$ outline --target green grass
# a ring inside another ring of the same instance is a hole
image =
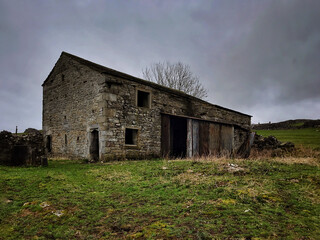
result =
[[[304,122],[298,122],[291,125],[293,127],[299,127],[304,125]]]
[[[151,160],[149,161],[134,161],[114,162],[106,164],[86,164],[74,161],[49,161],[49,167],[10,167],[0,166],[0,239],[169,239],[178,239],[247,238],[252,237],[286,239],[318,238],[320,234],[320,167],[303,164],[288,164],[271,161],[245,160],[218,160],[210,162]],[[235,173],[226,170],[229,162],[234,162],[245,170]],[[64,214],[60,217],[55,215],[58,210]],[[45,203],[50,206],[41,207]]]
[[[277,130],[256,130],[254,131],[258,134],[266,137],[271,135],[276,137],[278,139],[283,142],[288,142],[288,141],[292,142],[297,145],[301,145],[305,147],[314,148],[320,148],[320,129],[318,128],[306,128],[304,129],[299,129]]]

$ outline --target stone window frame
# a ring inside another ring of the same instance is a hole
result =
[[[136,106],[143,109],[151,109],[152,98],[152,94],[151,90],[147,90],[142,88],[137,87],[136,89],[135,100],[135,106]],[[138,104],[138,91],[145,92],[145,93],[149,93],[149,103],[148,105],[150,106],[146,107],[139,107]]]
[[[139,147],[140,139],[140,132],[141,128],[136,126],[125,126],[124,129],[124,146],[127,148],[137,148]],[[137,144],[126,144],[126,140],[125,142],[126,138],[125,140],[126,129],[130,129],[137,130],[136,143]]]

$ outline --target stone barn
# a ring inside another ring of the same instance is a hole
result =
[[[56,157],[83,158],[93,161],[104,161],[116,159],[133,159],[168,156],[173,157],[191,157],[201,155],[232,155],[237,153],[247,145],[252,116],[212,104],[179,91],[162,86],[94,63],[68,53],[63,52],[43,84],[43,132],[48,156]]]

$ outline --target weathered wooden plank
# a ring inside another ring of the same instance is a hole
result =
[[[162,115],[161,120],[161,153],[163,157],[168,157],[170,154],[170,116],[166,115]]]
[[[193,129],[192,125],[192,121],[191,119],[187,119],[187,157],[191,158],[193,155],[193,148],[192,133],[192,129]]]
[[[226,155],[229,156],[231,155],[233,151],[234,139],[234,130],[233,126],[225,125],[221,125],[221,145],[220,143],[221,149],[221,153]]]
[[[193,142],[192,140],[193,148],[193,154],[191,155],[195,156],[198,156],[199,154],[199,121],[195,120],[192,120],[192,136]]]
[[[203,156],[209,155],[209,123],[204,121],[200,121],[199,124],[199,153],[202,157]]]
[[[209,150],[210,154],[216,156],[220,154],[220,142],[221,126],[220,124],[212,123],[210,123],[209,130]]]

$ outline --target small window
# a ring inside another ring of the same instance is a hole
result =
[[[67,141],[67,135],[65,133],[65,145],[66,147],[68,142]]]
[[[135,129],[126,128],[125,131],[125,144],[132,145],[137,145],[137,139],[138,131],[139,130]]]
[[[148,92],[143,91],[139,90],[137,90],[137,106],[140,107],[150,108],[150,93]]]

